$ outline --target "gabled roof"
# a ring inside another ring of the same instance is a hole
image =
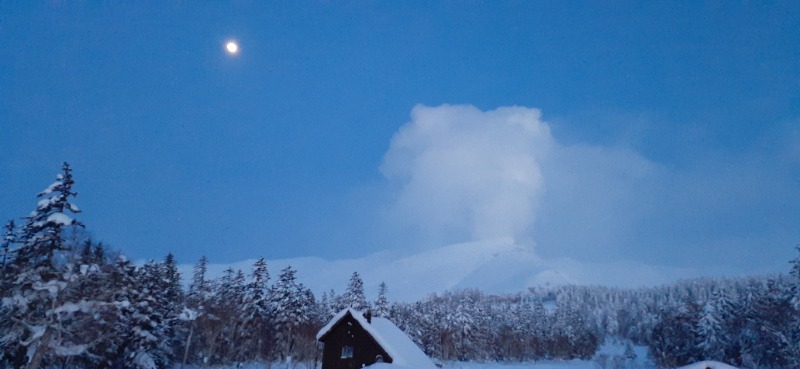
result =
[[[738,369],[730,365],[715,361],[706,360],[685,366],[677,369],[708,369],[706,368],[715,369]]]
[[[435,365],[413,341],[403,332],[389,320],[381,317],[373,317],[370,324],[362,313],[350,308],[346,308],[334,316],[329,323],[322,328],[317,334],[317,340],[323,340],[326,335],[348,314],[354,318],[362,327],[386,352],[393,360],[391,365],[395,366],[403,366],[421,369],[436,369]]]

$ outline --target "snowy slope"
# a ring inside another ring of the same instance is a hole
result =
[[[537,256],[531,248],[520,245],[509,238],[481,241],[450,245],[406,256],[398,256],[389,252],[384,252],[357,259],[327,260],[316,257],[293,258],[267,261],[271,277],[275,277],[289,264],[298,271],[298,279],[318,296],[332,289],[338,294],[342,293],[352,273],[356,270],[363,277],[368,298],[375,298],[380,281],[385,281],[389,289],[389,299],[393,301],[413,301],[424,297],[431,293],[455,289],[474,288],[493,293],[508,293],[526,290],[529,286],[554,285],[569,283],[631,287],[657,284],[697,276],[693,270],[647,266],[630,262],[598,263],[581,263],[571,259],[558,259],[546,260]],[[255,260],[248,260],[231,264],[208,264],[208,277],[217,278],[226,268],[241,269],[248,275]],[[180,269],[185,281],[191,280],[192,264],[180,265]]]

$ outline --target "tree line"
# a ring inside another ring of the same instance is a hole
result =
[[[596,356],[597,348],[607,339],[629,342],[624,357],[613,358],[619,367],[632,364],[635,354],[629,344],[648,345],[651,359],[660,367],[675,367],[706,358],[752,368],[800,367],[800,256],[793,260],[788,275],[690,280],[652,288],[623,289],[595,286],[564,286],[533,289],[510,295],[491,295],[472,289],[434,294],[414,303],[389,302],[387,284],[381,283],[376,301],[366,300],[361,276],[355,271],[341,295],[332,290],[316,296],[298,280],[297,272],[288,265],[273,278],[262,257],[247,271],[229,269],[214,279],[207,275],[208,258],[202,257],[195,265],[186,290],[175,259],[170,253],[162,260],[136,265],[85,235],[82,222],[72,218],[81,212],[74,202],[72,169],[65,162],[55,182],[40,193],[35,210],[19,225],[8,222],[2,241],[0,276],[0,365],[17,368],[165,368],[275,361],[315,363],[321,358],[314,334],[339,310],[349,307],[389,318],[411,337],[429,356],[443,360],[524,361],[547,359],[596,359],[605,368],[607,358]]]

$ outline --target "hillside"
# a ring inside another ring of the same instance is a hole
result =
[[[620,261],[609,263],[585,263],[565,258],[548,260],[537,256],[532,248],[518,244],[509,238],[454,244],[405,256],[390,252],[383,252],[356,259],[327,260],[317,257],[308,257],[272,260],[268,260],[268,267],[273,275],[289,264],[297,270],[300,280],[318,296],[332,289],[341,292],[351,274],[356,270],[364,278],[367,295],[374,296],[381,281],[387,282],[392,301],[415,301],[431,293],[455,289],[475,288],[491,293],[507,293],[525,290],[529,287],[566,284],[601,285],[623,287],[650,286],[698,276],[697,272],[691,269],[655,267],[639,263]],[[240,269],[248,274],[255,259],[228,264],[208,264],[208,276],[215,279],[227,268]],[[183,264],[179,268],[186,281],[192,270],[192,264]]]

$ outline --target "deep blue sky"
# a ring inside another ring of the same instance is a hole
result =
[[[16,2],[0,4],[0,217],[19,218],[35,208],[35,194],[50,183],[64,160],[74,165],[82,220],[96,237],[136,258],[159,258],[171,250],[184,262],[192,262],[204,254],[217,263],[261,256],[271,258],[301,256],[349,257],[402,246],[413,249],[383,217],[394,191],[379,169],[394,135],[407,123],[414,105],[468,104],[485,111],[511,105],[540,109],[558,145],[632,153],[668,174],[654,177],[652,186],[632,185],[624,198],[640,211],[618,212],[619,201],[576,202],[584,193],[605,193],[584,177],[586,189],[545,191],[530,236],[543,256],[588,260],[629,259],[655,264],[694,266],[721,264],[740,272],[782,271],[800,237],[800,4],[796,2],[476,2],[246,2],[212,3],[49,5]],[[558,180],[575,183],[569,173],[598,171],[603,179],[615,177],[601,165],[560,166]],[[227,38],[240,42],[241,54],[230,57],[222,49]]]

